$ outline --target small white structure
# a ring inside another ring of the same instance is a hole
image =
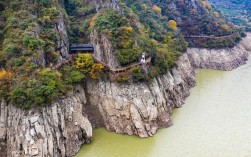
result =
[[[143,64],[145,64],[146,63],[145,54],[144,52],[142,55],[141,61],[139,61]]]

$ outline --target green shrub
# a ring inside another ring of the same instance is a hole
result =
[[[130,78],[130,76],[126,74],[122,74],[118,76],[116,80],[116,81],[121,83],[126,82],[128,82]]]
[[[22,40],[23,47],[29,49],[33,50],[37,50],[44,46],[45,44],[45,43],[42,39],[36,38],[30,35],[25,35]]]
[[[11,92],[11,101],[16,105],[23,108],[29,108],[33,106],[40,105],[42,105],[50,103],[55,100],[65,92],[65,86],[61,77],[61,74],[57,72],[52,71],[49,69],[45,69],[40,72],[37,75],[34,79],[27,81],[25,81],[19,82],[19,86],[16,86]]]
[[[20,87],[16,87],[16,89],[15,87],[11,93],[11,97],[10,97],[14,104],[20,107],[24,107],[26,108],[31,106],[32,105],[27,103],[29,102],[27,93],[25,92],[25,88]]]
[[[22,56],[17,58],[12,58],[10,61],[12,66],[18,66],[16,67],[22,66],[25,62],[25,57]]]
[[[107,29],[112,32],[114,32],[120,27],[129,25],[126,19],[126,18],[121,15],[113,10],[108,9],[104,11],[96,18],[95,23],[95,27],[100,31]]]
[[[85,76],[81,71],[74,67],[64,66],[61,71],[62,71],[63,76],[63,80],[65,83],[66,84],[71,84],[69,85],[73,84],[78,83],[83,79],[86,77]]]
[[[144,70],[145,69],[143,69],[140,67],[134,67],[130,70],[134,80],[134,81],[138,82],[136,81],[143,81],[147,79],[147,76]]]
[[[135,61],[139,61],[140,55],[141,55],[140,53],[140,49],[134,46],[133,48],[129,49],[120,49],[115,52],[115,54],[117,57],[117,58],[121,65],[126,65]]]
[[[9,45],[5,50],[5,54],[6,52],[7,57],[10,57],[18,55],[20,52],[20,50],[17,45],[13,44],[11,45]]]

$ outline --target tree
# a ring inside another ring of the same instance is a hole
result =
[[[134,46],[133,48],[129,49],[121,49],[116,51],[115,54],[121,65],[126,65],[135,61],[139,60],[140,54],[140,52],[139,48],[138,48]]]
[[[12,77],[12,73],[10,72],[8,72],[4,69],[3,68],[0,72],[0,97],[2,97],[8,94],[8,90],[10,86],[10,81]]]
[[[73,67],[68,66],[64,66],[62,70],[63,77],[63,81],[67,84],[72,84],[80,82],[81,80],[85,78],[85,76],[80,70],[75,67],[71,66]]]
[[[153,5],[152,9],[158,14],[161,15],[161,8],[156,5]]]
[[[103,73],[104,69],[104,66],[102,64],[96,63],[94,61],[93,56],[92,58],[91,54],[78,54],[78,56],[76,62],[76,67],[85,74],[87,74],[94,79],[98,79]],[[75,73],[76,76],[80,77],[79,74]]]
[[[90,70],[90,75],[93,79],[97,79],[102,75],[104,70],[104,66],[103,65],[98,63],[99,64],[94,64],[92,67],[91,72]]]
[[[92,67],[94,64],[94,60],[92,56],[90,55],[92,54],[80,54],[79,52],[76,62],[76,67],[79,69],[84,73],[89,73],[91,71]]]
[[[143,68],[142,70],[142,68],[138,66],[139,67],[134,67],[131,69],[131,73],[133,77],[134,81],[143,81],[147,79],[146,73],[145,72]]]
[[[169,28],[170,26],[175,32],[177,29],[177,22],[173,20],[169,20],[168,23]]]

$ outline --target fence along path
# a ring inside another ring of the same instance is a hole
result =
[[[106,67],[109,68],[110,71],[116,73],[124,72],[131,69],[131,68],[142,65],[143,63],[139,62],[140,61],[132,63],[126,66],[117,68],[114,68],[97,58],[93,53],[92,56],[96,62],[101,64]],[[61,62],[51,68],[55,70],[56,69],[57,69],[61,68],[63,65],[68,63],[72,61],[73,58],[72,55],[68,55],[70,56],[66,59],[63,59]],[[146,62],[144,64],[150,64],[151,60],[151,57],[148,57],[146,60]]]
[[[204,38],[217,39],[226,38],[230,37],[234,37],[236,34],[235,33],[230,35],[224,36],[208,36],[204,35],[198,36],[200,35],[195,36],[197,35],[193,36],[185,36],[185,38]]]
[[[143,63],[139,62],[140,61],[132,63],[126,66],[117,68],[114,68],[109,65],[108,65],[99,59],[94,55],[92,54],[93,57],[95,61],[109,68],[109,70],[115,73],[118,73],[126,71],[134,67],[142,65]],[[149,64],[151,61],[151,57],[148,57],[146,60],[146,62],[144,64]]]

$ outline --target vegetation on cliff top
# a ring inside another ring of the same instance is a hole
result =
[[[0,96],[21,107],[29,108],[35,105],[39,105],[48,104],[63,95],[77,83],[89,76],[97,80],[106,69],[103,65],[95,63],[91,55],[79,54],[76,61],[64,66],[60,69],[55,69],[54,66],[62,61],[62,57],[67,57],[67,53],[60,51],[63,46],[69,46],[67,42],[69,35],[70,43],[90,43],[90,34],[95,30],[99,35],[104,34],[109,40],[112,45],[113,51],[119,62],[123,66],[139,60],[143,52],[148,56],[152,57],[151,66],[147,71],[139,67],[132,68],[128,73],[123,73],[118,77],[118,81],[126,81],[133,77],[135,81],[143,81],[150,80],[160,74],[163,74],[176,65],[176,60],[181,53],[185,52],[188,44],[185,40],[185,36],[202,35],[226,36],[238,32],[232,25],[228,25],[223,18],[222,14],[215,11],[207,1],[203,0],[198,0],[193,3],[184,1],[172,0],[167,1],[153,0],[136,0],[117,1],[116,4],[120,7],[114,10],[106,6],[99,4],[95,4],[90,1],[72,0],[56,1],[46,0],[33,1],[21,0],[15,0],[12,1],[2,0],[0,4]],[[230,38],[231,42],[226,38],[221,42],[212,43],[205,41],[203,45],[197,46],[211,47],[233,46],[237,40],[235,38]],[[66,27],[68,32],[59,29]],[[105,2],[108,4],[113,2]]]

